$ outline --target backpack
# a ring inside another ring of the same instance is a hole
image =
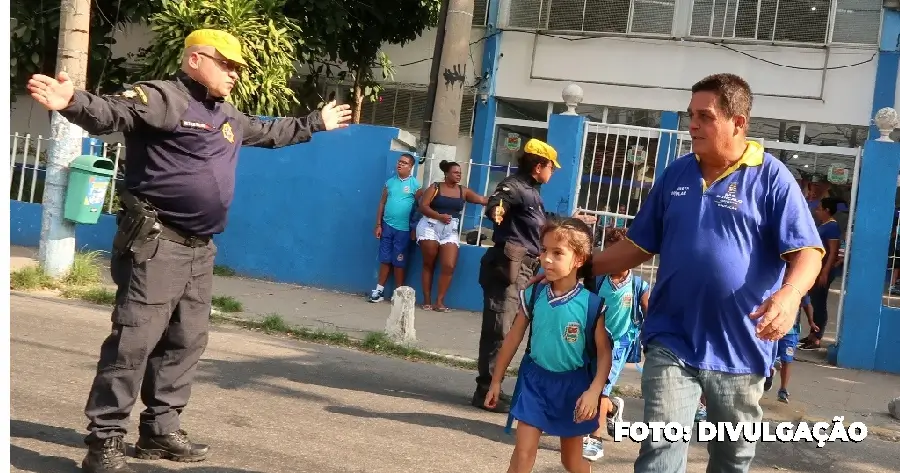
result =
[[[632,273],[632,286],[633,290],[632,309],[632,321],[638,328],[635,334],[634,340],[627,355],[626,363],[635,363],[640,372],[641,368],[638,364],[642,361],[641,354],[642,352],[639,334],[643,325],[645,315],[640,303],[643,293],[641,289],[643,285],[643,281],[641,277],[636,274]],[[602,283],[608,278],[608,275],[603,275],[597,283],[595,287],[599,288]]]

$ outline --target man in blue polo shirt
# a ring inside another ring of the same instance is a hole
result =
[[[594,255],[594,274],[612,273],[635,267],[659,253],[660,263],[642,333],[645,357],[641,388],[645,399],[644,418],[645,422],[676,422],[690,426],[701,393],[705,394],[709,422],[761,421],[762,411],[759,405],[765,379],[773,365],[774,343],[792,329],[802,296],[812,287],[822,265],[823,246],[804,198],[789,170],[757,143],[746,141],[752,98],[748,83],[733,74],[716,74],[694,84],[688,112],[694,152],[673,161],[655,183],[628,230],[628,239]],[[684,472],[688,443],[670,443],[646,439],[635,463],[635,472]],[[755,443],[743,442],[709,442],[709,471],[748,472],[755,453]]]

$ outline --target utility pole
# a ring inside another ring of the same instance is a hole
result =
[[[440,160],[454,160],[456,155],[456,145],[459,135],[460,111],[467,75],[476,71],[467,71],[467,65],[471,28],[473,18],[474,0],[445,0],[447,4],[443,35],[439,60],[439,75],[436,79],[433,107],[426,155],[431,158],[424,171],[424,184],[434,182],[433,175]]]
[[[69,271],[74,260],[75,250],[75,224],[62,218],[69,171],[69,165],[80,153],[84,131],[79,127],[70,123],[57,112],[53,112],[51,119],[51,143],[49,149],[43,200],[39,260],[44,271],[50,276],[56,278],[63,276]],[[56,75],[65,70],[77,89],[85,90],[88,59],[91,0],[61,0]]]
[[[430,130],[432,122],[432,116],[434,108],[435,95],[440,75],[440,60],[444,42],[445,30],[449,0],[442,0],[441,5],[438,22],[431,66],[429,85],[427,92],[427,97],[423,115],[424,119],[420,135],[419,144],[424,148],[419,148],[423,155],[426,151],[425,146],[427,146],[430,140]]]

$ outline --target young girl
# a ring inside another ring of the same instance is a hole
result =
[[[597,295],[590,292],[579,281],[577,270],[589,261],[591,248],[591,230],[585,223],[572,217],[548,223],[541,230],[542,250],[540,260],[546,279],[520,292],[520,309],[498,355],[492,383],[485,400],[485,408],[493,408],[500,396],[500,383],[530,324],[528,348],[519,369],[519,376],[510,415],[518,421],[516,444],[507,473],[531,472],[542,433],[560,437],[562,465],[570,473],[589,473],[591,469],[588,461],[582,457],[582,438],[599,428],[598,407],[611,367],[611,345],[606,331],[603,312],[605,308]]]

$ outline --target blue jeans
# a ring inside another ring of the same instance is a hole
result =
[[[756,374],[740,375],[697,369],[688,366],[670,350],[652,341],[646,348],[641,385],[644,399],[644,422],[675,422],[685,425],[692,425],[701,394],[705,394],[707,408],[708,422],[761,422],[763,412],[759,404],[763,391],[764,376]],[[637,473],[682,473],[686,471],[688,442],[667,443],[663,438],[661,442],[653,442],[649,436],[642,444],[633,470]],[[756,443],[743,441],[735,443],[712,441],[708,443],[709,462],[707,466],[707,473],[748,473],[755,454]]]

